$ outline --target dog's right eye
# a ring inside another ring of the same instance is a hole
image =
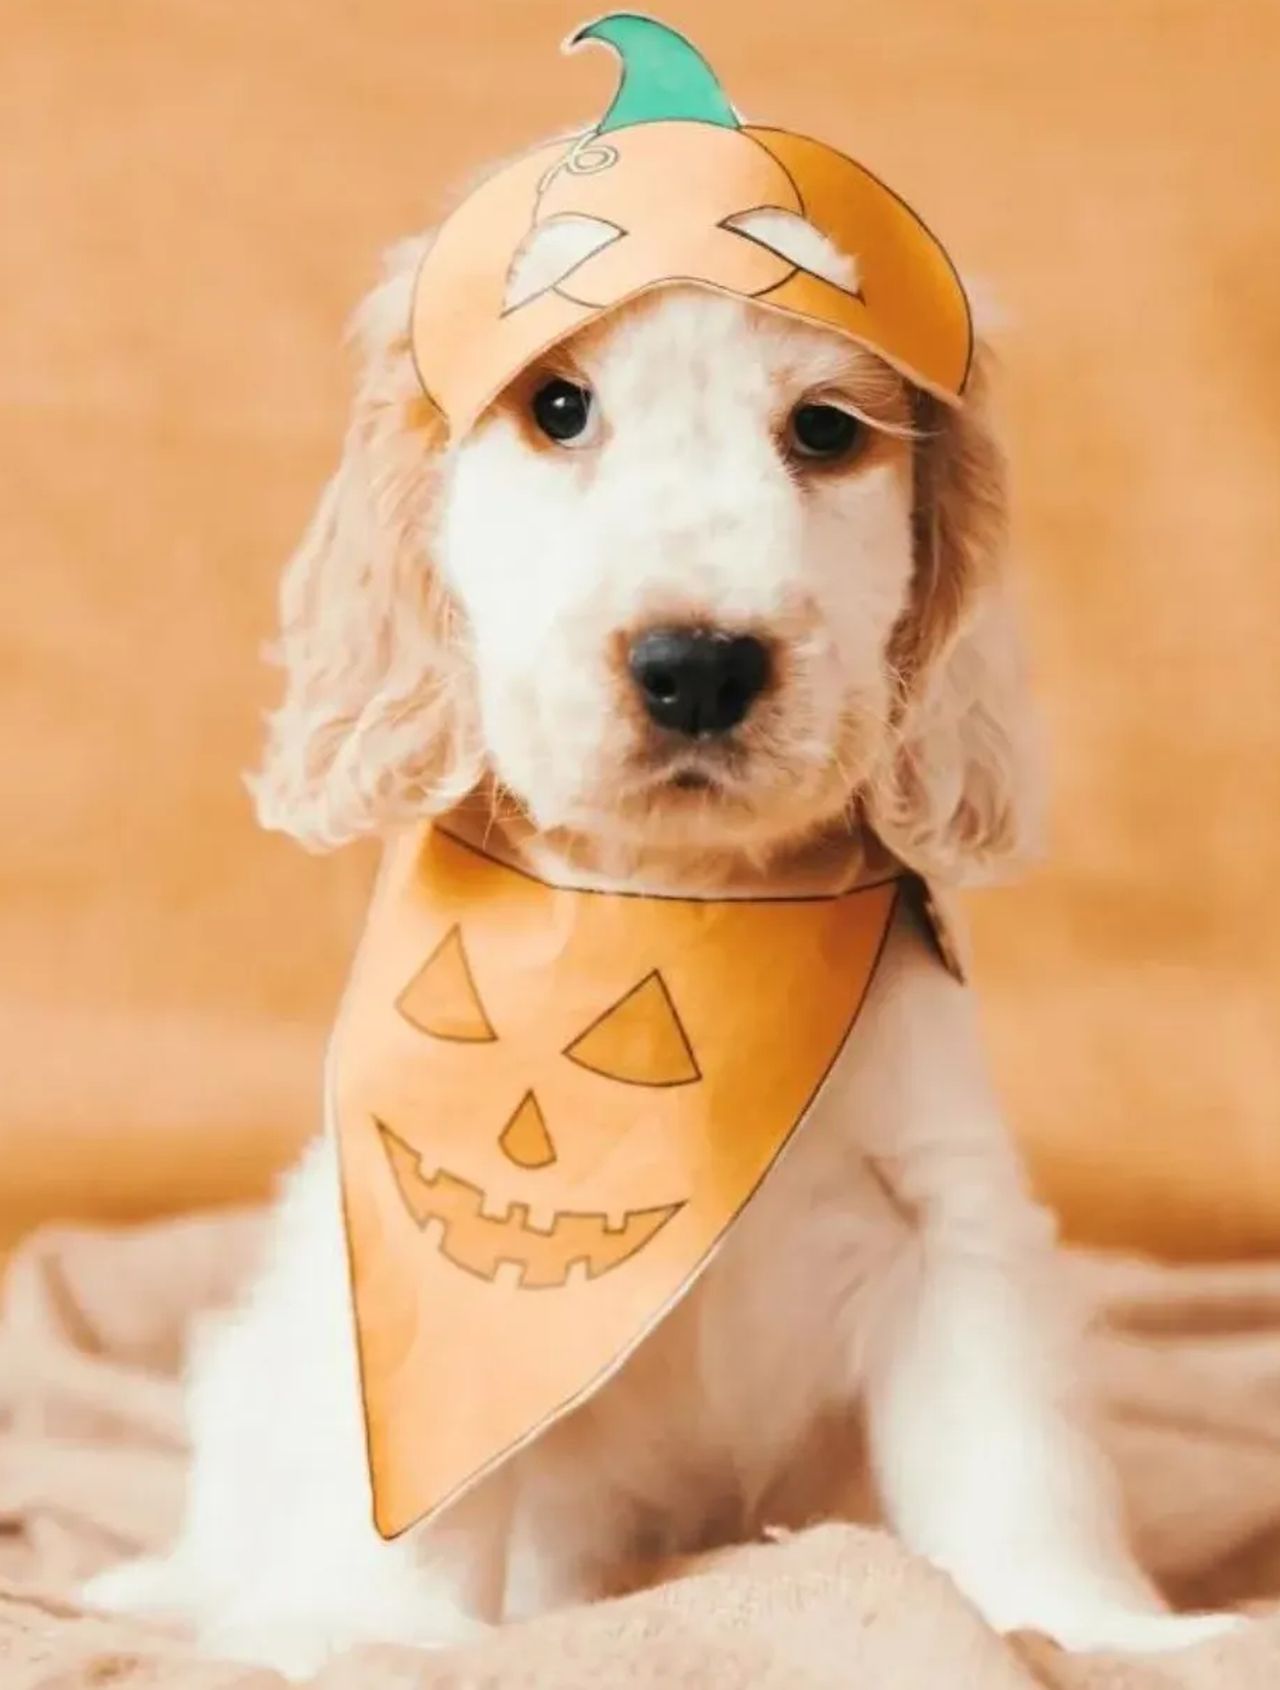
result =
[[[562,378],[554,378],[539,388],[532,398],[532,413],[537,426],[550,439],[564,445],[584,445],[595,432],[592,395],[588,389]]]
[[[789,423],[790,444],[796,455],[803,459],[832,461],[849,457],[865,438],[867,431],[858,418],[838,406],[819,402],[807,402],[800,405],[793,411]]]

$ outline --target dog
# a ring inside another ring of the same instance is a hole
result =
[[[322,850],[484,799],[495,826],[517,817],[543,866],[698,891],[798,862],[819,843],[864,827],[905,867],[941,887],[989,882],[1012,869],[1036,838],[1037,763],[1006,576],[1006,471],[992,416],[990,351],[980,344],[963,403],[934,398],[840,335],[701,287],[656,288],[594,322],[519,378],[451,448],[415,373],[406,326],[421,240],[395,249],[356,323],[363,364],[342,460],[283,582],[280,654],[288,685],[254,789],[261,822]],[[1130,1552],[1116,1486],[1095,1446],[1073,1365],[1074,1321],[1056,1274],[1054,1228],[1031,1199],[982,1062],[970,992],[939,964],[922,923],[902,906],[857,1028],[853,1095],[820,1099],[789,1150],[689,1293],[601,1389],[427,1525],[385,1542],[372,1526],[333,1136],[312,1144],[278,1198],[266,1261],[239,1308],[199,1336],[189,1367],[194,1467],[184,1528],[172,1553],[100,1574],[87,1593],[98,1607],[184,1619],[208,1651],[303,1675],[355,1643],[455,1646],[489,1625],[613,1591],[636,1560],[698,1550],[820,1517],[866,1468],[881,1516],[911,1549],[943,1568],[995,1628],[1034,1628],[1075,1649],[1164,1650],[1235,1624],[1228,1616],[1170,1614]],[[661,711],[633,659],[654,632],[677,643]],[[682,663],[719,678],[682,713]],[[848,265],[815,230],[812,268]]]

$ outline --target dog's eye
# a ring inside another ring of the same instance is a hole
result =
[[[862,442],[866,428],[855,416],[835,406],[822,403],[802,403],[792,412],[788,427],[789,445],[798,456],[810,459],[832,460],[849,456]]]
[[[533,396],[532,411],[535,422],[545,435],[560,444],[585,445],[595,432],[593,399],[589,389],[562,378],[553,378],[540,387]]]

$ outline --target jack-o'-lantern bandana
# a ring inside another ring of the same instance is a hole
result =
[[[441,828],[415,831],[390,846],[329,1056],[330,1110],[338,1140],[376,1527],[388,1538],[436,1511],[603,1384],[694,1280],[793,1135],[845,1045],[869,986],[902,884],[895,864],[864,863],[852,889],[837,894],[699,899],[555,887]]]
[[[595,129],[524,155],[486,180],[444,221],[417,277],[411,339],[422,383],[457,440],[519,372],[578,329],[630,299],[667,283],[696,284],[835,329],[878,353],[919,385],[952,400],[964,389],[972,351],[971,315],[962,286],[943,247],[904,202],[867,170],[823,143],[789,131],[742,124],[701,54],[675,31],[647,17],[617,12],[579,30],[567,46],[598,40],[616,50],[622,67],[617,95]],[[846,262],[821,274],[805,267],[815,250],[815,228]]]

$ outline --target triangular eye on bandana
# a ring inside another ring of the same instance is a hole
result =
[[[695,1084],[702,1076],[688,1038],[660,972],[655,968],[566,1048],[565,1055],[579,1065],[605,1077],[634,1085],[662,1086]]]
[[[437,830],[409,837],[389,853],[330,1055],[331,1117],[336,1122],[376,1525],[388,1537],[434,1512],[597,1389],[689,1286],[794,1134],[847,1040],[872,977],[899,892],[895,878],[832,896],[705,901],[554,888]]]
[[[401,1015],[420,1031],[436,1038],[472,1043],[489,1043],[497,1038],[478,996],[465,950],[460,927],[456,926],[448,931],[398,998],[397,1007]]]
[[[651,18],[618,12],[581,28],[567,45],[601,42],[617,53],[622,75],[614,99],[595,129],[526,154],[487,179],[445,220],[419,271],[413,307],[412,343],[422,383],[458,439],[521,370],[583,326],[632,298],[665,284],[698,285],[829,327],[878,353],[919,385],[953,401],[963,392],[972,353],[971,319],[964,291],[944,248],[903,201],[863,167],[821,142],[788,131],[742,123],[699,51],[675,31]]]

